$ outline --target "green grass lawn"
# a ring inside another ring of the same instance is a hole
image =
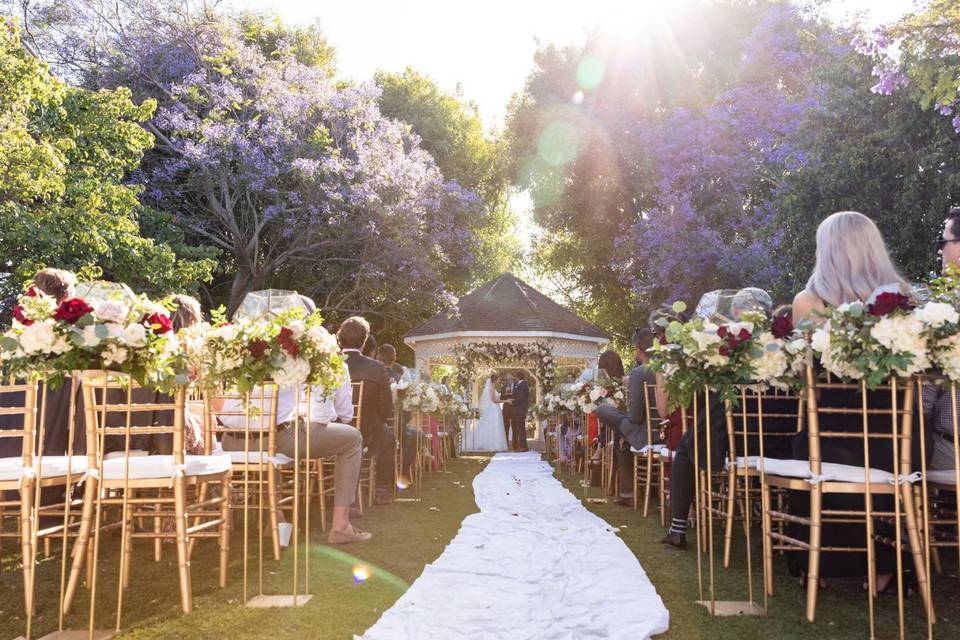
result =
[[[310,547],[312,600],[300,609],[249,609],[242,606],[241,563],[242,539],[238,532],[233,539],[230,584],[226,590],[218,589],[216,548],[208,541],[197,549],[193,561],[195,611],[188,616],[180,613],[174,549],[167,546],[163,562],[153,563],[151,542],[137,547],[132,586],[125,596],[122,637],[141,639],[186,638],[220,639],[350,638],[370,627],[439,554],[456,533],[464,516],[477,511],[470,483],[484,467],[488,458],[474,457],[451,461],[447,472],[425,479],[421,503],[398,503],[369,510],[359,524],[376,535],[370,543],[337,548],[327,546],[318,530]],[[658,542],[662,534],[655,516],[644,519],[638,511],[610,504],[588,504],[589,508],[612,525],[641,562],[671,614],[671,628],[663,639],[745,640],[867,638],[866,598],[858,580],[833,580],[820,597],[816,624],[804,620],[804,590],[788,575],[782,558],[777,558],[776,596],[771,598],[769,613],[766,617],[712,618],[697,604],[697,553],[665,548]],[[13,638],[24,632],[19,558],[5,541],[0,584],[0,639]],[[935,638],[960,639],[960,591],[955,580],[957,561],[953,556],[944,562],[945,576],[935,576],[937,619]],[[98,628],[114,627],[118,539],[104,538],[98,597]],[[35,624],[36,637],[56,627],[56,598],[59,586],[59,554],[40,565],[37,592],[40,602]],[[729,570],[717,564],[717,599],[745,599],[745,549],[741,540],[734,550],[734,564]],[[292,582],[292,554],[288,549],[280,563],[266,560],[265,593],[289,593]],[[896,638],[896,599],[881,597],[878,607],[878,638]],[[907,600],[908,638],[925,638],[925,624],[918,597]],[[67,628],[82,628],[85,624],[88,598],[83,590]],[[363,564],[371,569],[372,577],[361,585],[353,582],[352,565]],[[577,479],[565,474],[561,479],[576,496],[584,495]],[[756,598],[762,602],[758,545],[755,569]],[[251,572],[251,592],[256,590],[256,574]]]
[[[236,530],[231,545],[231,564],[228,588],[218,589],[218,555],[213,541],[203,541],[194,553],[192,564],[194,612],[184,616],[180,610],[174,548],[166,545],[163,562],[154,563],[150,540],[136,547],[131,587],[124,596],[123,637],[150,640],[191,638],[216,639],[292,638],[343,639],[364,632],[394,603],[427,564],[435,560],[456,533],[464,516],[477,511],[471,487],[473,477],[483,469],[488,459],[475,457],[450,460],[447,472],[438,472],[425,479],[421,501],[371,508],[357,524],[375,535],[369,543],[332,547],[325,544],[326,537],[317,530],[310,548],[310,590],[314,598],[300,609],[249,609],[242,606],[242,536]],[[19,554],[12,554],[13,541],[5,541],[0,587],[0,639],[17,638],[25,629]],[[59,552],[39,566],[37,587],[38,613],[34,620],[35,638],[57,627],[60,560]],[[98,629],[115,627],[118,538],[104,537],[101,542],[101,568],[98,579]],[[292,589],[292,550],[287,550],[279,563],[266,559],[264,589],[267,594],[289,593]],[[66,628],[85,628],[89,592],[82,590]],[[363,564],[370,568],[373,576],[361,585],[353,582],[352,565]],[[256,594],[256,563],[251,564],[251,593]]]
[[[695,604],[698,594],[696,537],[688,532],[689,551],[682,551],[666,547],[658,541],[664,536],[654,509],[646,519],[640,512],[610,503],[604,504],[588,503],[588,508],[620,531],[618,535],[636,555],[670,612],[670,631],[661,637],[667,640],[705,639],[714,640],[845,639],[869,637],[867,601],[860,579],[833,579],[818,597],[817,622],[811,625],[805,618],[805,591],[787,571],[785,558],[775,555],[775,596],[770,598],[768,614],[763,617],[711,617],[705,608]],[[934,639],[960,639],[960,589],[958,585],[956,556],[950,556],[943,564],[944,576],[934,575],[935,602],[938,620],[934,627]],[[716,526],[715,594],[718,600],[746,600],[746,555],[741,526],[738,522],[730,569],[722,567],[722,531]],[[877,638],[898,638],[896,597],[882,595],[877,601]],[[913,595],[906,602],[907,638],[926,638],[927,628],[920,597]],[[759,535],[752,533],[755,601],[763,604],[760,543]],[[573,478],[568,472],[560,478],[575,495],[584,496],[578,478]],[[706,558],[704,554],[704,581],[707,577]],[[592,496],[599,496],[600,489],[592,489]]]

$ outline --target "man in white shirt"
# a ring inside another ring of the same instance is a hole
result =
[[[360,430],[343,423],[353,420],[352,386],[348,375],[332,397],[324,400],[324,388],[312,386],[309,414],[307,408],[305,384],[300,391],[300,411],[295,411],[298,391],[292,387],[280,388],[277,400],[277,431],[275,439],[276,451],[293,459],[297,453],[303,459],[335,456],[333,521],[328,541],[337,544],[368,540],[373,536],[354,527],[349,520],[350,507],[354,500],[360,469],[363,444]],[[244,451],[245,445],[243,433],[227,434],[222,437],[222,448],[227,451]],[[257,440],[264,429],[260,416],[251,416],[249,420],[250,428],[250,450],[260,449]],[[244,430],[247,419],[243,416],[222,416],[218,419],[225,426]],[[240,400],[225,400],[222,411],[235,411],[243,409]],[[252,394],[254,407],[259,400],[259,391],[255,390]]]

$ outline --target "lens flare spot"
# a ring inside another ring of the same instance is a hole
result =
[[[410,482],[407,478],[403,476],[399,476],[396,483],[397,490],[401,492],[405,490],[410,486]]]
[[[353,577],[355,584],[360,584],[366,582],[372,575],[370,568],[362,564],[355,564],[352,568]]]
[[[573,104],[577,104],[578,105],[583,103],[584,97],[584,91],[578,91],[573,95],[572,100]]]
[[[538,153],[543,160],[554,166],[562,166],[573,160],[577,154],[578,144],[577,130],[567,122],[555,121],[545,127],[537,142]]]
[[[605,66],[600,60],[587,54],[579,63],[577,67],[576,74],[577,83],[582,90],[589,90],[593,89],[599,85],[603,79],[605,72]]]

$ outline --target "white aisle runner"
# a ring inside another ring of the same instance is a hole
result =
[[[366,640],[440,639],[540,639],[609,638],[639,640],[668,630],[670,616],[635,556],[602,519],[592,514],[552,476],[552,469],[537,453],[497,454],[472,483],[480,512],[464,519],[459,532],[436,561],[430,565],[390,610],[362,637]]]

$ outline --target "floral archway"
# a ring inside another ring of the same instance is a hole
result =
[[[453,347],[456,361],[458,385],[462,388],[468,390],[479,368],[516,364],[532,365],[536,372],[537,381],[542,388],[551,389],[556,381],[556,364],[553,351],[549,345],[540,341],[531,343],[481,342],[464,344]]]

